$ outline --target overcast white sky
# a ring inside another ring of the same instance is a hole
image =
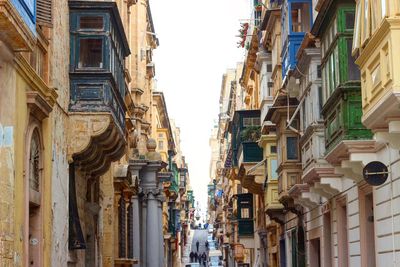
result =
[[[236,43],[240,40],[236,36],[240,27],[240,20],[250,18],[249,8],[251,0],[150,0],[155,31],[160,41],[160,45],[154,52],[154,60],[156,68],[157,89],[164,92],[170,117],[175,119],[177,126],[181,128],[181,147],[188,163],[191,181],[195,196],[204,211],[206,206],[207,196],[207,185],[210,180],[209,173],[209,167],[211,152],[209,145],[209,139],[211,130],[218,115],[219,96],[223,74],[227,68],[235,67],[236,62],[243,61],[244,50],[238,48]]]

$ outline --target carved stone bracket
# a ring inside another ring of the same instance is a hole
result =
[[[126,146],[126,141],[124,136],[119,127],[114,122],[112,115],[104,113],[98,114],[99,113],[93,114],[72,113],[70,117],[70,123],[68,133],[69,140],[68,155],[69,161],[76,161],[82,170],[96,176],[102,175],[109,167],[111,162],[119,160],[125,152]]]

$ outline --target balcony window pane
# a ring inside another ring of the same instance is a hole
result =
[[[287,159],[290,160],[297,160],[298,158],[298,150],[297,137],[287,137]]]
[[[356,9],[355,22],[353,40],[353,51],[359,48],[360,44],[360,37],[361,19],[361,1],[358,1],[356,5]]]
[[[311,18],[310,20],[310,10],[309,3],[292,3],[291,6],[291,12],[292,32],[305,32],[309,31]]]
[[[103,17],[99,16],[89,16],[87,17],[81,17],[80,20],[80,26],[79,24],[80,29],[103,29]]]
[[[354,24],[355,16],[354,12],[347,11],[349,12],[345,12],[345,23],[346,29],[354,29]]]
[[[348,75],[348,79],[351,80],[356,81],[360,80],[360,70],[359,70],[351,53],[352,45],[352,41],[351,39],[347,39],[347,55]]]
[[[277,160],[273,159],[272,159],[271,162],[271,180],[275,180],[278,178],[277,167],[278,169]]]
[[[249,219],[250,217],[250,215],[249,208],[241,208],[241,219]]]
[[[88,67],[101,68],[103,67],[103,61],[102,52],[103,40],[101,39],[92,38],[88,38],[86,39],[80,39],[79,60],[79,67],[82,68]]]

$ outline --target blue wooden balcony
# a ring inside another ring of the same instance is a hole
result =
[[[70,13],[70,41],[71,45],[70,50],[70,75],[71,89],[69,111],[74,112],[86,112],[101,113],[103,112],[111,114],[117,126],[123,133],[125,126],[125,110],[124,99],[127,87],[125,79],[125,59],[130,53],[123,27],[116,4],[111,2],[69,1]]]
[[[126,145],[125,132],[125,119],[126,107],[124,100],[126,92],[125,59],[130,53],[127,40],[117,6],[115,2],[73,1],[68,1],[70,12],[70,66],[69,70],[70,82],[70,101],[69,105],[71,146],[71,156],[91,173],[95,175],[102,175],[109,167],[112,162],[118,160],[125,152]]]
[[[281,52],[282,60],[282,73],[283,79],[285,79],[289,71],[294,69],[297,63],[296,55],[299,48],[304,37],[305,33],[310,31],[313,20],[312,17],[312,0],[287,0],[282,7],[282,54]]]

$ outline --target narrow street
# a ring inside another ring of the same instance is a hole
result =
[[[188,244],[187,248],[185,250],[185,254],[183,257],[183,265],[181,266],[185,266],[190,263],[190,258],[189,256],[190,252],[196,252],[201,255],[203,252],[207,252],[205,245],[205,243],[207,239],[208,234],[207,230],[193,230],[191,236],[192,234],[192,239],[191,237],[192,242]],[[199,241],[199,250],[197,251],[196,246],[196,242]]]
[[[192,242],[192,251],[195,252],[202,254],[204,252],[206,252],[205,241],[206,243],[208,233],[207,230],[195,230]],[[196,247],[196,242],[199,241],[199,249],[197,252]]]

